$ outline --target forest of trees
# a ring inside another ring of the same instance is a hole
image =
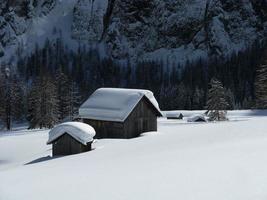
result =
[[[37,44],[34,51],[29,57],[23,57],[18,50],[18,56],[17,71],[16,73],[9,70],[8,64],[2,65],[0,84],[0,114],[2,121],[8,129],[12,126],[12,121],[25,120],[29,121],[29,128],[34,128],[51,127],[58,122],[73,118],[77,113],[79,107],[83,101],[99,87],[112,87],[139,88],[151,90],[157,99],[162,110],[185,109],[193,110],[196,109],[205,109],[207,103],[209,84],[213,77],[221,81],[225,91],[225,97],[227,101],[227,109],[242,109],[255,107],[255,88],[254,86],[257,68],[261,62],[263,49],[257,42],[250,48],[243,52],[238,53],[234,53],[228,58],[210,58],[209,63],[200,59],[193,62],[188,61],[184,66],[165,66],[161,63],[157,62],[141,62],[134,66],[127,64],[121,65],[117,62],[109,58],[102,58],[96,50],[80,46],[77,51],[73,51],[64,46],[62,39],[59,38],[54,42],[47,40],[43,48],[39,48]]]

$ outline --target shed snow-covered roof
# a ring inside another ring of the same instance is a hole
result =
[[[79,117],[84,118],[97,120],[108,121],[113,121],[122,122],[126,120],[129,115],[138,103],[143,97],[147,98],[157,112],[161,115],[161,111],[160,111],[158,103],[155,98],[152,92],[148,90],[132,89],[108,88],[100,88],[94,92],[84,104],[80,107],[79,112]]]
[[[92,142],[95,135],[96,134],[94,128],[87,124],[79,122],[65,122],[67,123],[63,123],[53,128],[49,133],[49,138],[47,142],[47,144],[51,144],[61,136],[65,134],[69,134],[71,136],[79,142],[85,145],[89,142]]]
[[[168,117],[179,117],[184,115],[181,113],[166,113],[165,116]]]
[[[197,114],[195,115],[194,115],[190,117],[188,117],[187,121],[190,122],[194,122],[201,121],[206,122],[205,116],[201,114]]]

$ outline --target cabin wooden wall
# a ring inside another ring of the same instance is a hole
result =
[[[147,98],[143,97],[136,106],[132,112],[125,121],[126,122],[119,122],[103,121],[87,119],[83,119],[83,122],[88,124],[94,128],[96,132],[96,134],[95,138],[101,139],[102,138],[126,138],[124,139],[138,137],[141,133],[151,131],[157,131],[157,113],[155,109],[151,104]]]
[[[60,155],[68,155],[80,153],[90,151],[91,149],[91,143],[89,143],[86,145],[84,145],[74,139],[74,138],[67,134],[64,134],[55,141],[52,146],[53,156]]]
[[[88,124],[94,128],[96,132],[96,134],[94,138],[100,139],[103,138],[125,138],[124,133],[124,124],[121,122],[117,122],[103,121],[87,119],[83,119],[83,122]]]
[[[148,98],[142,98],[142,99],[138,104],[133,111],[129,116],[125,122],[124,127],[125,134],[127,135],[126,138],[129,138],[138,137],[141,133],[146,132],[153,131],[157,131],[157,114],[155,110],[151,104],[147,99]]]

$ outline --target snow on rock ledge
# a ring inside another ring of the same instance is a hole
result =
[[[92,142],[94,137],[96,133],[94,129],[94,128],[87,124],[79,122],[65,122],[67,123],[63,123],[53,128],[49,133],[49,138],[47,142],[47,144],[51,144],[52,143],[61,136],[65,134],[66,133],[73,137],[74,138],[81,143],[85,145],[89,142]]]

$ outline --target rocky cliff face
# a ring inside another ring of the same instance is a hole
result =
[[[0,7],[0,56],[5,54],[5,52],[8,47],[17,43],[19,36],[25,34],[32,25],[32,19],[45,19],[55,8],[57,4],[61,3],[61,5],[70,3],[72,12],[71,21],[65,21],[70,28],[62,31],[69,31],[71,39],[84,42],[105,44],[111,57],[118,59],[147,60],[161,59],[170,62],[182,62],[188,59],[195,59],[200,57],[215,56],[225,57],[234,51],[239,51],[249,46],[256,40],[262,40],[266,37],[267,31],[267,0],[167,0],[163,1],[159,0],[67,0],[62,2],[59,0],[48,0],[36,1],[32,0],[29,5],[14,4],[7,9],[7,5],[3,2]],[[20,10],[23,5],[26,9],[22,12]],[[57,9],[61,9],[59,5]]]
[[[53,0],[41,0],[39,1],[35,0],[31,1],[15,0],[10,0],[8,1],[2,1],[0,4],[0,57],[3,57],[8,49],[11,47],[18,46],[20,38],[31,26],[34,18],[40,18],[44,17],[49,14],[49,13],[54,7],[57,1]]]
[[[112,56],[119,59],[130,57],[136,59],[155,59],[160,57],[172,60],[182,60],[186,58],[212,55],[221,56],[226,56],[233,51],[238,51],[250,45],[257,39],[261,39],[265,37],[267,28],[266,19],[267,8],[266,1],[248,0],[170,0],[163,1],[159,0],[97,0],[93,1],[81,0],[77,4],[77,11],[81,8],[81,12],[76,12],[73,14],[79,16],[73,23],[73,27],[80,23],[80,18],[89,19],[86,27],[79,26],[80,30],[74,29],[77,32],[83,33],[87,30],[86,39],[96,41],[102,41],[107,44]],[[84,12],[84,4],[90,9],[90,17],[87,17],[88,12]],[[82,38],[72,35],[78,39]],[[84,13],[86,17],[81,17]]]

